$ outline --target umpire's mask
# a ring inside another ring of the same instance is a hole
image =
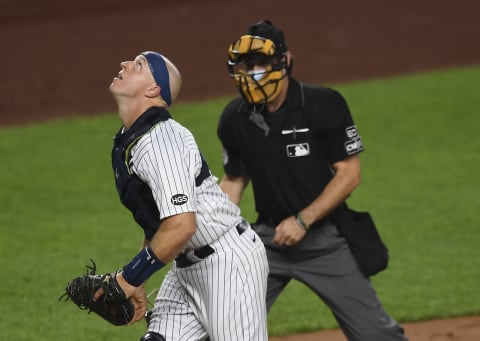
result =
[[[276,98],[279,94],[285,82],[285,78],[291,74],[292,60],[287,66],[287,54],[288,48],[286,44],[284,33],[276,27],[268,20],[263,20],[248,26],[247,33],[230,45],[229,50],[228,68],[230,76],[243,97],[250,103],[254,105],[260,104],[264,104]]]
[[[228,68],[230,76],[242,95],[249,103],[256,104],[265,103],[270,101],[277,97],[281,90],[284,82],[284,78],[288,76],[286,53],[277,53],[276,46],[272,40],[257,36],[247,35],[243,35],[240,39],[232,43],[229,48]]]

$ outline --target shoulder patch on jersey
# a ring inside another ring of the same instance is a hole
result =
[[[174,205],[182,205],[188,202],[188,197],[184,194],[176,194],[171,197],[171,203]]]
[[[229,161],[229,157],[228,152],[223,146],[222,153],[222,155],[223,165],[227,165]]]
[[[363,145],[359,137],[356,139],[350,140],[346,142],[345,143],[345,149],[348,155],[356,154],[357,153],[363,150]]]
[[[357,137],[358,135],[357,129],[355,125],[354,125],[346,128],[346,134],[349,139],[353,139]]]
[[[352,126],[347,127],[345,131],[346,135],[350,140],[346,141],[344,145],[345,145],[345,150],[348,155],[352,155],[357,153],[363,150],[363,146],[360,135],[358,135],[357,127],[354,125]]]

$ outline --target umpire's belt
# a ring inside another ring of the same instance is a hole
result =
[[[200,248],[179,254],[175,259],[177,268],[184,268],[192,265],[204,259],[214,253],[215,249],[209,245],[207,245]],[[245,230],[246,231],[249,225],[246,221],[242,220],[235,228],[240,236]]]

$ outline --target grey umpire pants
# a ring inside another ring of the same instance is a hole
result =
[[[386,313],[369,279],[361,273],[344,238],[333,224],[327,224],[321,227],[311,229],[299,244],[292,246],[281,246],[273,245],[271,241],[275,232],[274,227],[262,224],[253,224],[252,226],[262,239],[266,247],[270,269],[267,287],[267,309],[269,310],[281,292],[292,278],[302,282],[312,289],[324,302],[330,309],[349,341],[403,341],[408,340],[404,334],[403,328],[391,317]]]

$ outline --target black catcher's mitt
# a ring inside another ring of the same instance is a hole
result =
[[[67,284],[66,291],[59,299],[67,301],[70,299],[82,310],[88,310],[88,313],[93,312],[97,314],[113,325],[119,326],[128,324],[132,319],[135,313],[135,308],[128,298],[127,300],[125,295],[115,278],[115,274],[96,275],[96,263],[91,259],[92,266],[86,266],[87,270],[86,274],[75,278]],[[99,288],[103,288],[104,294],[95,301],[93,301],[94,294]]]

